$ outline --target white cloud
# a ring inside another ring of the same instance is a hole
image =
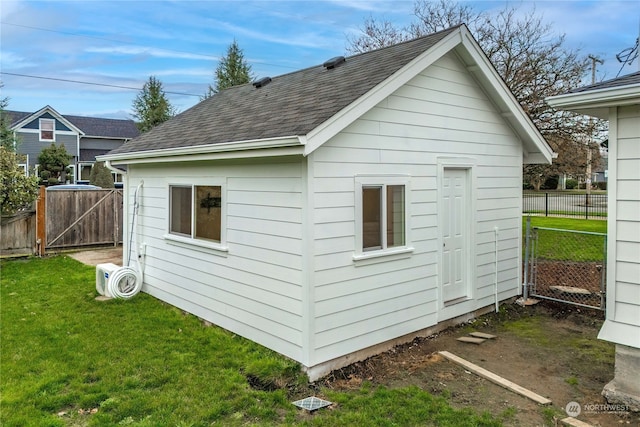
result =
[[[204,60],[208,61],[217,60],[220,58],[207,55],[185,52],[147,47],[131,46],[110,46],[108,47],[88,47],[84,49],[85,52],[90,53],[97,53],[113,55],[131,55],[135,56],[140,55],[146,55],[159,58],[190,59],[191,60]]]

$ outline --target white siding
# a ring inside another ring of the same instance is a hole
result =
[[[522,146],[502,116],[454,54],[448,54],[364,115],[327,143],[313,153],[310,182],[315,207],[313,223],[315,332],[310,358],[313,363],[320,363],[436,324],[439,320],[458,316],[493,303],[496,270],[494,226],[499,228],[498,263],[499,297],[503,299],[518,294],[520,270],[521,186]],[[438,262],[440,247],[438,240],[438,160],[441,156],[470,158],[474,165],[472,188],[475,210],[472,214],[472,300],[444,309],[439,294]],[[356,220],[355,213],[354,177],[358,174],[402,174],[410,176],[410,244],[415,250],[406,256],[381,258],[374,262],[360,263],[354,261]]]
[[[130,200],[138,182],[144,180],[140,212],[140,235],[137,242],[146,244],[144,291],[211,322],[262,344],[297,360],[301,360],[302,348],[302,288],[302,218],[303,207],[302,162],[298,161],[273,164],[240,164],[218,163],[162,164],[154,166],[142,166],[134,165],[129,168]],[[226,205],[226,230],[228,253],[200,247],[173,243],[163,238],[168,228],[168,185],[177,181],[224,186],[223,201]]]
[[[616,182],[616,198],[615,217],[616,225],[615,284],[615,303],[613,320],[635,326],[640,327],[640,106],[618,108],[616,128],[617,137]]]

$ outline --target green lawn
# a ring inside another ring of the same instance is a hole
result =
[[[537,255],[539,259],[560,260],[583,262],[593,262],[603,261],[606,248],[606,241],[604,236],[586,233],[599,233],[606,234],[607,230],[607,222],[600,220],[590,220],[552,217],[531,217],[531,227],[541,227],[538,231]],[[546,230],[541,228],[579,231],[584,233],[568,233],[552,230]],[[523,216],[523,253],[526,228],[526,216]]]
[[[390,389],[365,383],[360,389],[350,392],[311,389],[296,363],[245,339],[216,327],[207,327],[198,319],[142,293],[129,301],[95,301],[95,269],[63,256],[51,258],[5,261],[0,264],[1,283],[0,426],[113,426],[299,425],[320,426],[351,425],[378,425],[499,426],[500,422],[486,414],[476,414],[468,410],[453,409],[443,397],[435,397],[416,387]],[[293,406],[290,401],[312,394],[319,395],[339,404],[334,410],[321,410],[311,416]]]
[[[607,221],[598,219],[599,220],[590,220],[569,218],[555,217],[531,216],[531,222],[532,226],[536,227],[555,228],[560,229],[584,231],[588,232],[607,233]],[[527,216],[523,215],[523,232],[525,229]]]

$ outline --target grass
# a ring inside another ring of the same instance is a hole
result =
[[[207,327],[197,318],[144,294],[127,301],[96,302],[95,269],[63,256],[51,258],[5,261],[0,264],[1,331],[0,376],[0,426],[82,426],[127,425],[131,426],[286,425],[326,426],[343,425],[382,425],[498,426],[501,422],[487,414],[452,408],[444,397],[436,397],[416,387],[393,388],[376,387],[366,383],[357,391],[339,392],[309,387],[297,364],[263,347],[217,327]],[[334,410],[322,410],[310,416],[289,402],[311,394],[319,395],[339,404]]]
[[[559,229],[572,230],[601,233],[607,233],[607,221],[599,220],[591,220],[556,217],[547,217],[531,216],[531,222],[532,226],[537,227],[554,228]],[[523,232],[526,228],[526,223],[527,217],[523,215]]]
[[[537,251],[538,259],[558,260],[579,262],[596,261],[603,262],[606,249],[605,244],[605,237],[599,235],[575,233],[564,233],[559,231],[538,229]],[[598,233],[607,234],[607,221],[549,217],[531,217],[531,227],[537,227],[577,231],[591,233]],[[526,225],[526,217],[523,217],[523,244],[525,239]]]

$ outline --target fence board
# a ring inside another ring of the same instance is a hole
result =
[[[122,242],[122,190],[59,190],[47,192],[46,222],[47,232],[47,249],[111,244],[116,245]]]
[[[33,254],[36,238],[35,233],[36,215],[34,210],[21,212],[10,216],[2,216],[0,235],[0,249],[2,255]]]

